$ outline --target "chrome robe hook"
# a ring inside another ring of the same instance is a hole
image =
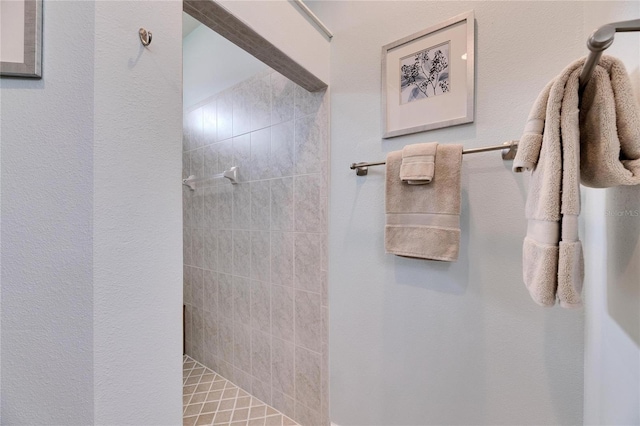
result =
[[[139,31],[139,37],[142,44],[142,45],[146,47],[150,45],[152,40],[152,35],[151,31],[148,31],[144,28],[140,28]]]

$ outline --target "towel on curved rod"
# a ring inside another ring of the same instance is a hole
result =
[[[603,56],[581,98],[579,91],[579,77],[586,58],[573,62],[557,77],[546,85],[531,109],[513,166],[515,172],[532,171],[526,206],[528,229],[523,245],[523,276],[525,284],[535,302],[544,306],[553,306],[557,299],[562,307],[572,308],[582,306],[581,294],[584,271],[582,249],[578,234],[578,216],[580,212],[579,183],[599,188],[640,183],[640,113],[632,93],[630,81],[622,63],[613,57]]]

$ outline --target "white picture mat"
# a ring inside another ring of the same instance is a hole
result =
[[[461,21],[442,29],[387,51],[386,66],[386,97],[387,103],[386,107],[387,133],[402,129],[428,125],[434,123],[466,117],[467,113],[468,92],[467,87],[467,29],[468,21]],[[446,94],[428,98],[401,105],[399,101],[400,83],[400,59],[409,55],[440,44],[450,40],[450,62],[449,66],[450,80],[450,92]]]
[[[0,0],[0,60],[3,62],[24,63],[24,38],[25,0]]]

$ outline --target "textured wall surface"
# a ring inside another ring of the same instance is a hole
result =
[[[181,2],[44,2],[43,80],[1,79],[2,213],[2,373],[1,392],[3,424],[181,424],[181,220],[180,147],[174,143],[181,138]],[[142,49],[136,32],[143,21],[156,34],[151,49]]]
[[[587,267],[587,278],[585,282],[586,302],[585,379],[585,400],[584,423],[590,425],[621,425],[640,424],[640,186],[611,188],[606,190],[583,188],[583,215],[585,260]],[[596,3],[585,9],[584,38],[588,36],[593,29],[607,23],[640,17],[640,4],[636,1]],[[613,44],[606,53],[618,57],[624,62],[635,88],[636,98],[640,102],[640,33],[621,33],[616,35]]]
[[[194,192],[184,187],[184,298],[186,306],[186,325],[187,353],[282,412],[306,425],[327,424],[327,360],[326,217],[326,184],[328,129],[327,96],[325,92],[308,93],[277,73],[269,71],[257,75],[188,110],[184,118],[183,176],[208,176],[237,165],[241,182],[233,186],[226,180],[214,181]]]
[[[89,424],[93,422],[93,279],[92,274],[93,158],[94,4],[90,2],[52,2],[47,4],[44,16],[43,75],[42,80],[1,78],[0,83],[0,137],[2,164],[1,188],[2,200],[2,302],[2,364],[1,399],[3,424]]]
[[[331,420],[340,425],[463,424],[578,424],[582,423],[583,373],[583,312],[540,308],[530,299],[521,279],[521,246],[526,227],[524,212],[527,177],[513,174],[497,153],[469,155],[463,159],[462,182],[461,253],[457,263],[441,263],[396,257],[384,254],[384,168],[371,168],[367,177],[358,177],[347,167],[351,162],[384,160],[386,153],[411,143],[432,141],[461,143],[468,147],[480,147],[520,138],[531,105],[544,85],[573,60],[584,54],[583,9],[589,3],[573,2],[314,2],[314,11],[335,33],[331,46],[331,163],[329,253],[330,313]],[[476,15],[476,116],[475,123],[387,140],[380,139],[380,63],[382,46],[473,8]]]
[[[181,103],[181,1],[96,2],[94,177],[94,263],[94,339],[95,423],[116,425],[133,424],[181,424],[181,328],[181,171],[180,148],[182,108]],[[154,33],[153,44],[143,49],[136,32],[142,24]]]

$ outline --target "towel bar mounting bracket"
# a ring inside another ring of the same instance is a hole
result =
[[[356,164],[356,175],[359,176],[364,176],[368,174],[368,167],[366,166],[358,166],[358,164]]]
[[[517,142],[519,141],[515,141],[511,140],[513,141],[504,142],[503,146],[504,145],[508,147],[503,149],[502,148],[501,153],[502,159],[505,161],[510,161],[514,160],[517,152]]]

